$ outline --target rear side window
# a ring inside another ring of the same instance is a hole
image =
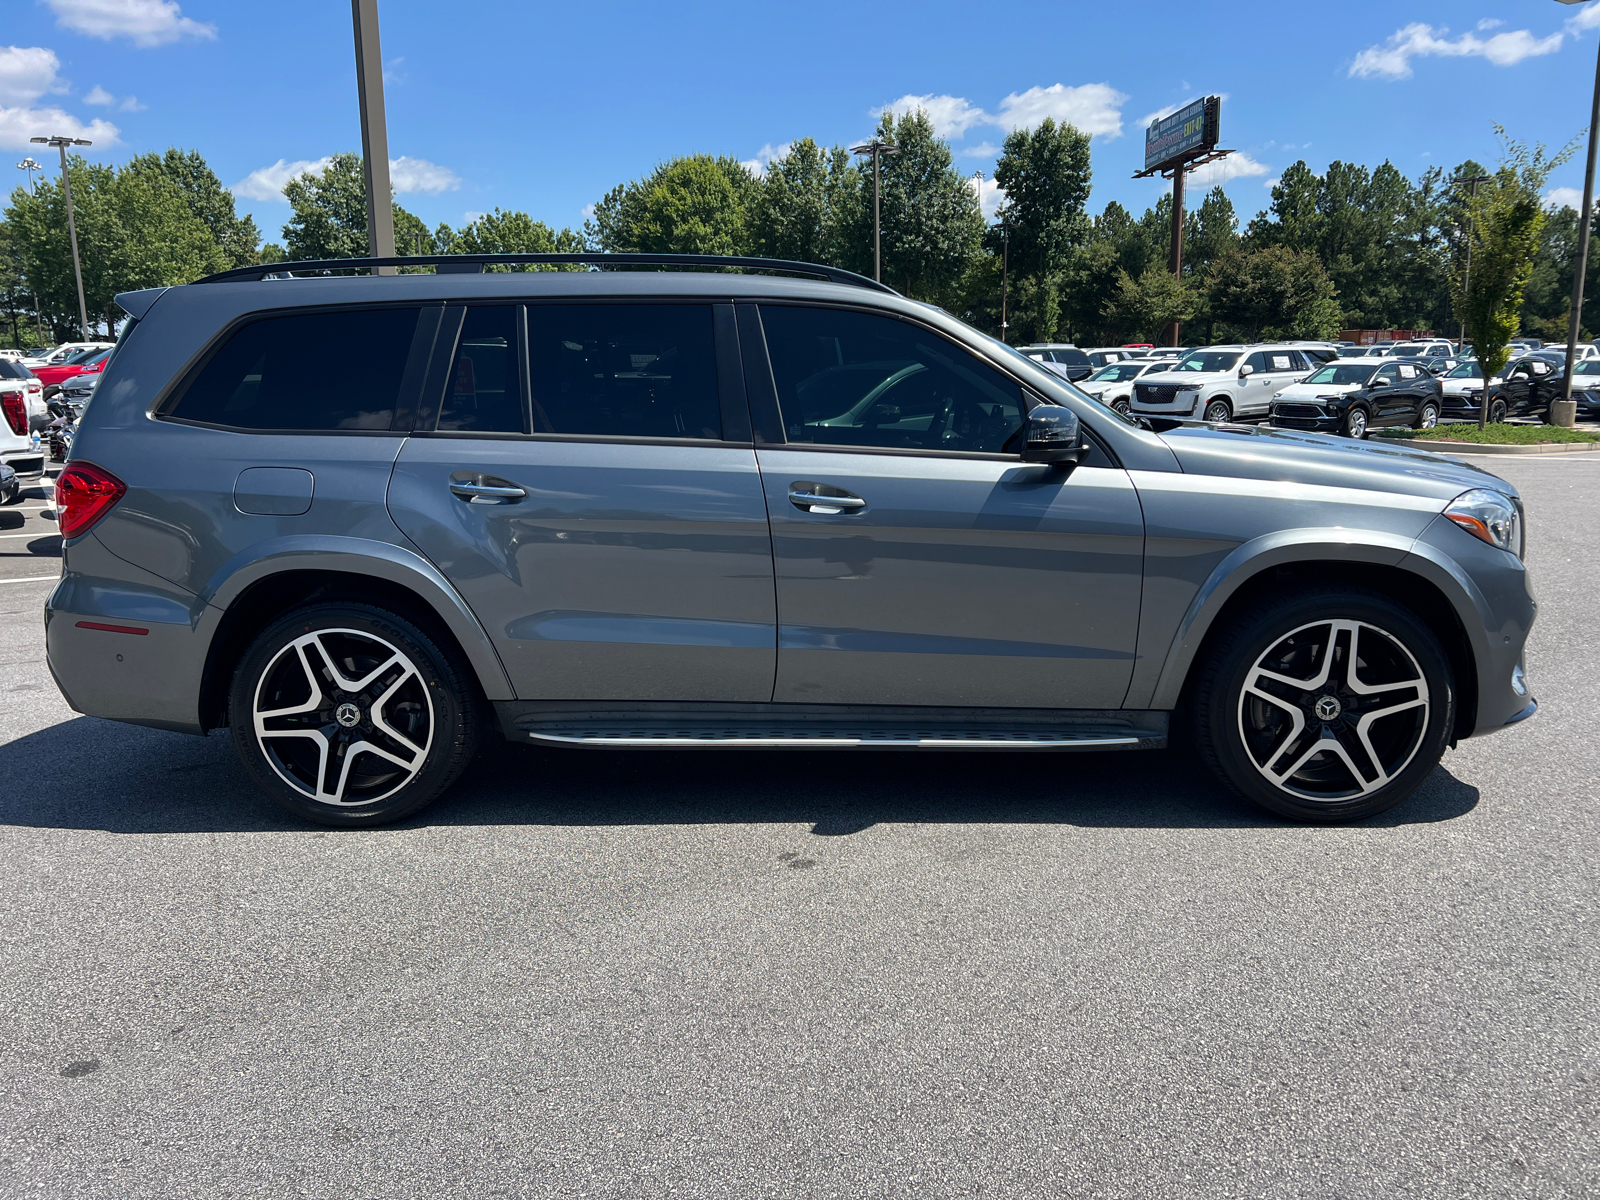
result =
[[[468,307],[437,426],[440,431],[517,432],[523,432],[520,373],[518,361],[515,306]]]
[[[1001,453],[1021,427],[1022,397],[1019,385],[964,351],[914,324],[886,317],[850,311],[763,305],[761,311],[788,442],[906,449]]]
[[[188,420],[254,430],[388,430],[393,419],[418,315],[417,308],[381,310],[322,312],[262,319],[237,330],[191,382],[168,415]]]
[[[1092,365],[1088,353],[1077,349],[1054,350],[1054,361],[1067,366],[1078,367]]]
[[[719,439],[722,434],[711,306],[703,304],[582,304],[578,305],[528,305],[527,312],[534,433]]]

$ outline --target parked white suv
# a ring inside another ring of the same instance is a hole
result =
[[[1173,370],[1179,359],[1132,359],[1108,364],[1077,384],[1080,390],[1120,413],[1127,414],[1130,410],[1132,391],[1135,380],[1150,374]]]
[[[1134,385],[1130,409],[1136,415],[1203,419],[1212,422],[1225,422],[1239,417],[1266,418],[1277,393],[1308,375],[1313,367],[1297,349],[1273,345],[1212,346],[1192,351],[1173,368],[1141,377]]]
[[[114,345],[112,342],[89,341],[63,344],[51,350],[41,358],[26,358],[21,360],[22,365],[32,369],[42,366],[60,365],[73,356],[85,350],[111,349]]]

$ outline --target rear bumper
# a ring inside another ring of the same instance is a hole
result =
[[[30,447],[11,451],[0,452],[0,461],[9,466],[21,477],[35,477],[43,475],[45,458],[43,447],[36,450]]]

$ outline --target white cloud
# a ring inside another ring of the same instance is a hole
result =
[[[1197,190],[1206,190],[1218,185],[1225,184],[1235,179],[1269,175],[1270,168],[1242,152],[1236,152],[1225,157],[1200,166],[1190,173],[1186,182],[1188,186]]]
[[[1581,31],[1600,26],[1600,4],[1587,4],[1565,22],[1566,29],[1575,36]]]
[[[596,206],[593,202],[582,207],[581,215],[585,221],[591,220],[595,216]]]
[[[1281,181],[1281,176],[1275,176],[1263,181],[1263,187],[1269,190],[1277,186]]]
[[[1546,194],[1543,202],[1546,209],[1554,211],[1564,207],[1569,207],[1576,211],[1582,208],[1582,194],[1580,189],[1571,187],[1556,187]]]
[[[787,142],[780,145],[765,143],[752,159],[744,160],[741,164],[752,174],[758,177],[764,177],[772,162],[782,158],[787,154],[792,144]]]
[[[229,189],[236,195],[263,201],[283,201],[283,187],[291,180],[301,175],[320,175],[331,162],[331,157],[326,156],[317,160],[297,160],[292,162],[282,159],[271,165],[254,171]]]
[[[993,123],[1005,128],[1031,129],[1048,116],[1060,123],[1069,123],[1086,133],[1103,136],[1108,141],[1122,134],[1121,107],[1129,97],[1104,83],[1092,83],[1070,88],[1059,83],[1047,88],[1033,87],[1024,92],[1008,95],[1001,103],[1000,115]]]
[[[0,149],[27,150],[37,155],[41,148],[32,145],[29,139],[34,136],[60,135],[88,139],[101,149],[116,145],[119,139],[120,128],[109,122],[97,119],[87,123],[59,108],[0,107]]]
[[[982,110],[963,98],[946,95],[908,95],[870,112],[875,117],[891,111],[898,119],[920,110],[926,112],[933,125],[936,136],[943,138],[959,138],[974,125],[994,123],[994,119]]]
[[[990,158],[997,157],[1001,152],[1002,148],[987,140],[975,146],[964,148],[958,152],[960,157],[981,158]]]
[[[209,40],[217,37],[217,27],[182,16],[180,5],[172,0],[46,0],[62,27],[104,40],[125,36],[141,47],[156,46],[188,38]]]
[[[148,107],[139,102],[136,97],[130,96],[119,99],[101,86],[97,85],[83,97],[83,103],[96,106],[115,107],[120,111],[127,112],[143,111]]]
[[[58,81],[59,60],[55,53],[47,48],[6,46],[0,48],[0,104],[26,104],[49,92],[65,92],[65,86]]]
[[[977,195],[984,215],[987,219],[993,219],[996,215],[999,207],[1005,200],[1006,194],[994,180],[975,175],[968,181]]]
[[[463,214],[463,224],[469,225],[474,223],[488,214],[482,212],[468,211]]]
[[[1414,22],[1400,29],[1380,45],[1369,47],[1356,56],[1347,73],[1352,77],[1381,77],[1393,80],[1408,78],[1412,75],[1410,60],[1414,57],[1483,57],[1495,66],[1511,66],[1528,58],[1553,53],[1559,49],[1566,35],[1560,31],[1539,39],[1526,29],[1495,34],[1487,39],[1468,32],[1452,40],[1446,37],[1448,30]],[[1583,21],[1587,13],[1582,13],[1572,21]]]
[[[435,194],[459,189],[462,181],[458,175],[450,169],[422,159],[403,156],[390,160],[391,183],[396,194],[420,193]]]
[[[400,68],[405,60],[403,56],[398,56],[386,62],[382,75],[382,81],[386,87],[404,83],[408,77]]]

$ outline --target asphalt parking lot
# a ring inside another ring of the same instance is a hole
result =
[[[189,738],[79,718],[65,707],[44,666],[39,611],[57,564],[44,494],[0,514],[0,779],[0,1197],[543,1197],[547,1196],[1582,1197],[1600,1195],[1600,918],[1597,914],[1600,670],[1600,454],[1477,460],[1525,490],[1541,613],[1528,658],[1540,715],[1522,728],[1461,746],[1402,808],[1354,828],[1287,826],[1230,798],[1182,753],[1008,757],[490,751],[449,798],[400,828],[347,833],[303,827],[251,792],[224,736]]]

